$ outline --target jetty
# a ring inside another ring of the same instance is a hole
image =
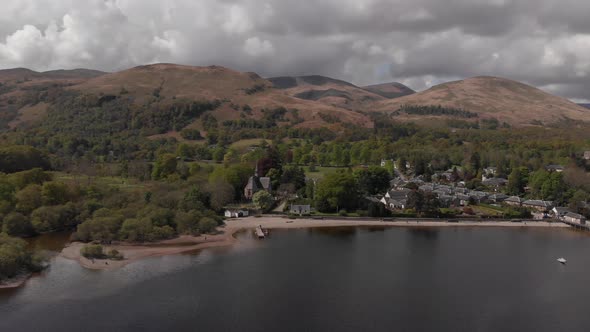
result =
[[[563,223],[575,228],[575,229],[580,230],[586,231],[590,231],[590,225],[586,224],[577,223],[569,221],[563,220],[559,220]]]
[[[255,234],[259,239],[263,239],[267,236],[269,235],[269,231],[267,229],[263,229],[261,225],[258,225],[255,229]]]

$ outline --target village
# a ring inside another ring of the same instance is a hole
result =
[[[469,219],[511,219],[515,221],[525,220],[548,221],[559,221],[584,229],[589,228],[586,224],[586,219],[583,215],[573,212],[567,207],[559,206],[552,201],[514,196],[505,195],[508,179],[496,176],[497,170],[494,166],[483,169],[480,189],[469,189],[464,181],[449,181],[457,170],[449,170],[433,174],[430,181],[425,181],[424,176],[406,176],[395,167],[396,177],[389,182],[389,190],[383,193],[364,197],[369,203],[381,205],[393,216],[423,219],[424,215],[408,215],[407,211],[413,208],[410,203],[412,193],[419,192],[435,200],[436,211],[446,210],[455,211],[453,217]],[[290,200],[286,200],[281,203],[279,198],[275,196],[275,200],[280,207],[270,212],[274,214],[285,214],[291,216],[298,216],[319,217],[323,215],[315,210],[311,204],[285,204]],[[257,168],[244,189],[244,196],[250,201],[258,191],[272,192],[270,177],[259,177]],[[252,216],[255,209],[245,207],[239,208],[232,208],[228,207],[223,215],[227,218],[236,218]],[[560,165],[546,165],[545,170],[549,172],[563,172],[564,167]],[[511,209],[520,211],[522,215],[510,217],[501,211]],[[436,213],[436,218],[444,217],[440,213]],[[588,202],[579,202],[588,208]]]

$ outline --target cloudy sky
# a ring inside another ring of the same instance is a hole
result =
[[[25,67],[37,70],[80,67],[114,71],[141,64],[160,62],[170,62],[194,65],[217,64],[244,71],[254,71],[264,76],[320,74],[350,81],[359,85],[392,81],[398,81],[420,90],[440,82],[480,75],[493,75],[524,81],[554,93],[576,100],[590,100],[590,1],[581,0],[264,0],[3,0],[0,15],[0,68]]]

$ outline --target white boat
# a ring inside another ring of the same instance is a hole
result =
[[[557,261],[563,264],[566,264],[567,260],[565,258],[561,257],[562,258],[558,258]]]

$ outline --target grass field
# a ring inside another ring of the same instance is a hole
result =
[[[490,216],[503,216],[504,212],[505,211],[501,208],[488,205],[473,205],[469,207],[472,208],[474,212],[478,213],[479,214]]]
[[[347,167],[324,167],[316,166],[316,170],[315,172],[311,172],[309,171],[309,167],[305,166],[304,169],[307,177],[311,179],[315,179],[317,180],[321,179],[327,175],[328,174],[337,172],[339,170],[345,170],[349,168]]]

